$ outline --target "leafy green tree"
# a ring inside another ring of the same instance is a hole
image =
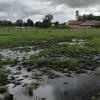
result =
[[[51,22],[53,19],[53,15],[48,14],[48,16],[47,14],[43,20],[42,26],[46,28],[52,27],[51,26],[52,23]]]
[[[56,27],[60,25],[58,21],[54,23]]]
[[[23,24],[25,28],[27,27],[27,23],[25,21]]]
[[[0,26],[4,27],[13,26],[13,23],[10,21],[5,20],[1,20],[0,22]]]
[[[27,22],[27,26],[32,27],[34,26],[34,24],[32,20],[30,19],[28,19]]]
[[[38,21],[35,23],[35,27],[42,27],[42,22]]]
[[[16,26],[21,27],[23,26],[23,20],[21,19],[16,20],[16,24],[15,22]]]
[[[8,23],[8,26],[13,26],[13,23],[10,21],[6,22]]]

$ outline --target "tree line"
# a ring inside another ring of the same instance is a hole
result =
[[[56,26],[65,25],[65,23],[60,24],[58,21],[52,23],[53,17],[54,16],[49,14],[47,15],[43,18],[43,21],[41,21],[33,22],[33,20],[29,18],[29,20],[28,18],[26,22],[25,22],[21,19],[16,20],[15,22],[11,21],[4,20],[0,20],[0,27],[40,27],[47,28],[53,26],[58,27]]]
[[[100,16],[93,15],[92,13],[87,15],[84,14],[83,16],[79,16],[79,20],[85,21],[90,20],[95,20],[100,21]]]

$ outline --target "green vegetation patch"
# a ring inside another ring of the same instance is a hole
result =
[[[68,70],[75,71],[78,73],[83,72],[82,68],[83,70],[85,68],[84,65],[85,60],[83,59],[69,58],[62,58],[64,59],[60,58],[51,58],[53,57],[49,58],[43,58],[45,57],[39,58],[41,57],[37,58],[33,57],[32,58],[30,62],[26,62],[25,64],[28,71],[32,71],[32,69],[37,68],[41,68],[45,67],[54,69],[60,71],[62,69],[66,69],[67,67]]]
[[[5,83],[7,80],[8,72],[1,68],[0,69],[0,84]]]
[[[100,49],[95,48],[86,46],[74,45],[56,45],[58,46],[53,46],[46,48],[44,48],[44,49],[41,53],[40,55],[43,56],[41,55],[46,56],[56,56],[59,55],[57,56],[61,55],[65,55],[67,53],[90,53],[99,52]]]
[[[14,60],[8,59],[4,60],[0,59],[0,65],[13,65],[17,64],[18,61],[16,59],[12,59]]]
[[[23,63],[25,67],[26,67],[28,71],[32,71],[32,69],[37,68],[44,68],[42,67],[52,68],[58,71],[63,70],[67,68],[70,71],[74,71],[78,73],[85,72],[85,70],[93,70],[97,67],[99,66],[99,62],[98,64],[96,59],[96,61],[93,60],[93,56],[97,53],[98,53],[97,49],[91,47],[91,48],[86,47],[88,46],[70,45],[72,46],[68,45],[56,45],[58,46],[53,46],[45,48],[42,49],[40,53],[35,55],[30,58],[30,61],[25,62]]]
[[[75,39],[86,39],[88,41],[89,45],[91,45],[93,47],[95,46],[96,48],[100,46],[100,29],[69,29],[71,30],[67,29],[52,29],[52,31],[50,32],[48,32],[49,29],[36,28],[32,28],[26,29],[27,28],[19,29],[21,28],[17,29],[12,29],[14,28],[9,29],[9,32],[7,28],[3,28],[5,29],[0,29],[0,46],[2,47],[15,46],[19,44],[21,45],[21,44],[23,45],[32,44],[33,40],[35,42],[39,41],[37,42],[46,41],[58,41],[62,40]]]
[[[31,48],[26,47],[18,49],[22,52],[28,52],[32,49]]]
[[[26,86],[26,90],[29,96],[33,96],[33,90],[37,88],[39,84],[37,81],[38,80],[33,80],[31,83]]]
[[[3,94],[7,92],[8,91],[8,87],[6,86],[0,86],[0,93]]]

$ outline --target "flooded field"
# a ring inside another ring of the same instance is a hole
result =
[[[60,65],[57,70],[54,68],[48,65],[50,67],[45,67],[46,63],[42,66],[44,67],[35,67],[30,70],[32,71],[27,70],[26,67],[27,66],[35,66],[33,63],[30,65],[29,62],[32,56],[37,55],[42,51],[43,51],[43,47],[42,49],[38,49],[34,48],[37,46],[27,46],[23,47],[20,47],[0,49],[0,53],[1,59],[2,61],[9,60],[16,60],[16,63],[5,64],[1,64],[1,67],[8,71],[9,71],[9,73],[7,79],[6,86],[8,86],[9,93],[13,95],[13,100],[77,100],[78,97],[82,97],[84,98],[89,97],[93,95],[98,95],[96,94],[100,93],[100,89],[98,88],[100,84],[100,71],[99,67],[100,63],[100,53],[86,54],[77,55],[77,56],[73,54],[74,58],[83,57],[86,59],[93,61],[95,61],[93,63],[85,64],[89,65],[89,68],[84,70],[84,72],[82,68],[82,73],[79,73],[80,69],[78,69],[78,72],[76,69],[72,70],[68,70],[68,68],[62,67],[64,68],[60,68]],[[56,44],[61,45],[78,45],[83,48],[86,44],[87,43],[83,41],[85,40],[78,40],[74,39],[70,42],[60,42]],[[66,57],[72,56],[72,54],[64,52],[64,56],[60,56],[60,53],[59,54],[60,57],[59,58],[62,59]],[[0,100],[4,100],[4,94],[1,93],[0,96]],[[91,65],[93,70],[88,69],[90,68]],[[96,62],[95,68],[93,67]],[[58,57],[57,56],[55,60],[58,59]],[[43,54],[42,57],[40,58],[43,58]],[[50,64],[52,63],[50,62],[49,62]]]

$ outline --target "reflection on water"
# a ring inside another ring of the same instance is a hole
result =
[[[54,87],[48,84],[47,85],[43,85],[36,89],[36,91],[34,93],[35,96],[39,98],[45,98],[49,100],[55,100],[55,97],[53,91],[54,93]]]
[[[97,86],[100,84],[99,81],[100,83],[100,76],[95,76],[93,72],[92,74],[83,74],[72,77],[67,77],[65,76],[53,79],[49,79],[48,76],[45,75],[41,78],[44,80],[39,80],[40,86],[35,90],[33,90],[34,95],[33,97],[29,97],[26,92],[24,87],[22,86],[26,83],[29,82],[30,79],[26,79],[27,81],[23,81],[22,84],[15,87],[13,86],[15,85],[9,84],[10,91],[14,94],[14,96],[15,100],[75,100],[76,97],[80,96],[84,97],[91,94],[92,95],[96,93],[99,91]],[[48,81],[43,81],[46,79]],[[93,92],[94,90],[94,93]]]

